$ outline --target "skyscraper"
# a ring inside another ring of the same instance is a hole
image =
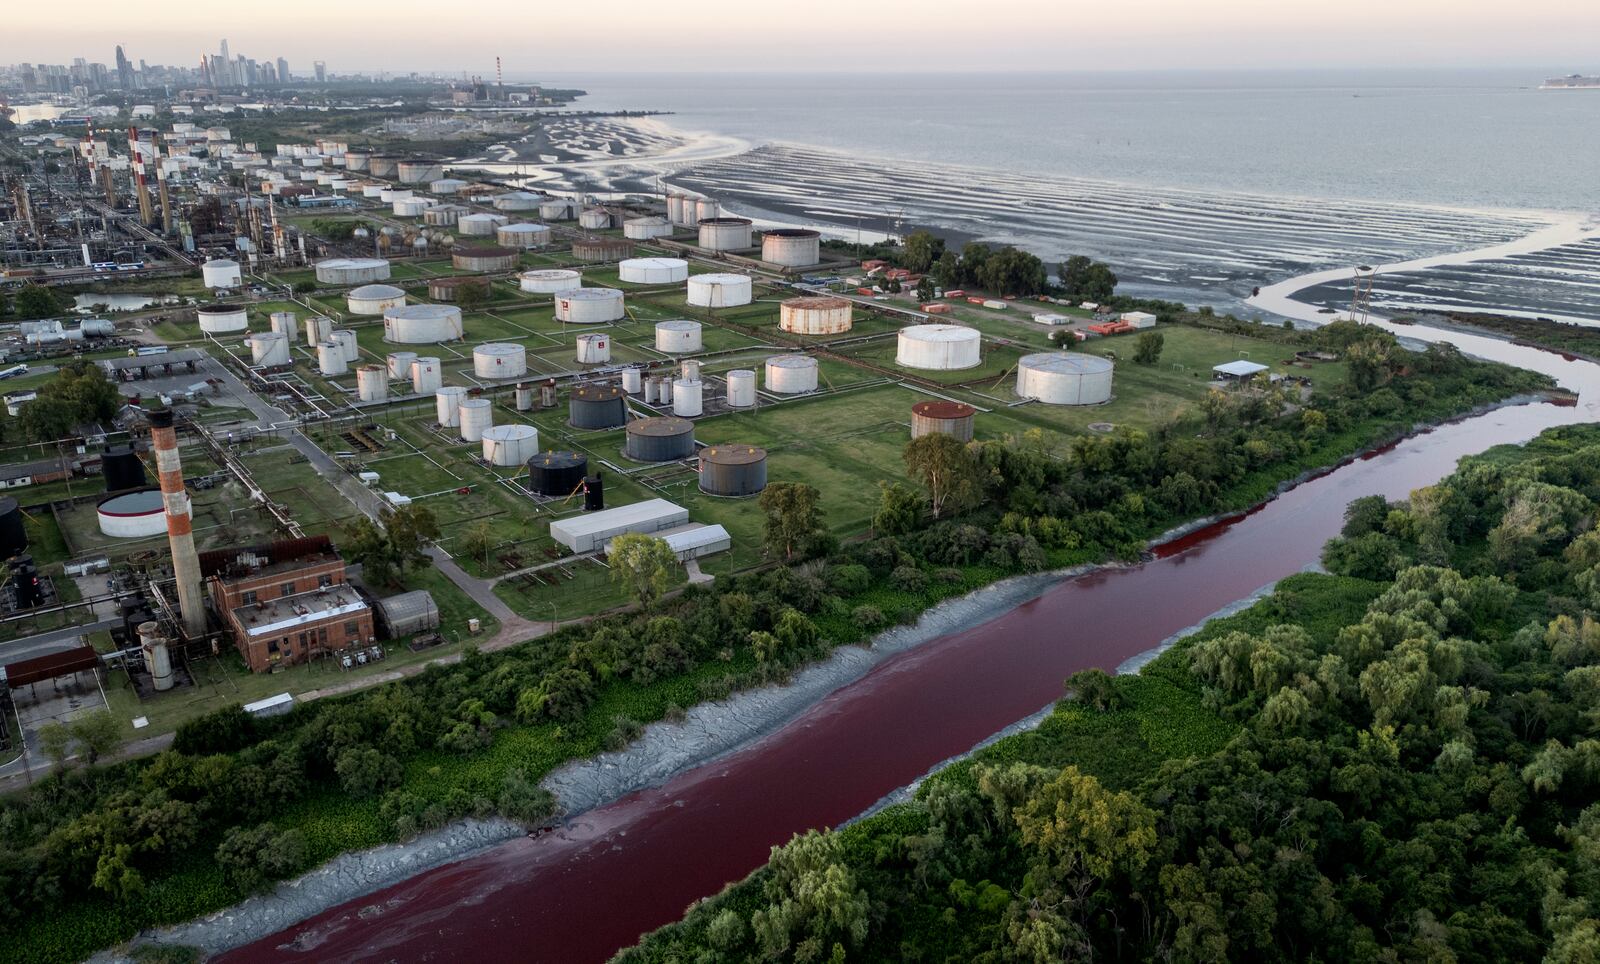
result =
[[[318,83],[324,83],[326,80],[326,70],[325,63],[321,61],[315,61],[314,66],[315,78]]]
[[[130,91],[134,89],[135,85],[133,68],[126,56],[122,45],[117,45],[115,51],[115,61],[120,87],[125,91]]]
[[[276,61],[277,75],[277,82],[280,84],[286,84],[292,79],[286,59],[282,57],[278,57]]]

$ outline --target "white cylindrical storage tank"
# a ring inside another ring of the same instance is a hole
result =
[[[518,223],[499,226],[496,231],[496,239],[498,244],[508,247],[527,249],[548,245],[551,240],[551,229],[546,225],[534,223]]]
[[[535,269],[522,272],[519,276],[519,283],[522,291],[532,293],[552,294],[579,287],[581,283],[581,275],[578,271],[566,269]]]
[[[425,394],[438,391],[441,385],[442,375],[439,359],[435,357],[419,356],[414,362],[411,368],[411,375],[413,391],[418,394]]]
[[[390,276],[390,265],[387,260],[376,258],[334,258],[316,262],[315,275],[319,283],[344,286],[366,284],[387,280]]]
[[[489,426],[482,433],[483,457],[486,462],[498,467],[519,467],[538,454],[538,434],[535,427],[519,424]]]
[[[381,184],[364,184],[362,187],[362,194],[364,198],[375,199],[381,199],[381,195],[386,190]]]
[[[457,193],[467,186],[467,181],[451,178],[441,178],[431,181],[428,185],[428,190],[432,193],[438,195],[452,195]]]
[[[682,417],[692,417],[702,415],[703,393],[703,382],[697,379],[692,380],[679,378],[672,383],[672,399],[674,415]]]
[[[573,201],[562,199],[548,199],[540,203],[539,210],[541,218],[545,220],[569,220],[573,218],[576,205]]]
[[[167,525],[164,500],[159,488],[146,488],[105,497],[97,506],[97,519],[100,530],[105,535],[116,538],[144,538],[166,533]]]
[[[462,315],[460,308],[450,305],[420,304],[402,306],[384,311],[384,339],[390,343],[411,344],[428,344],[461,339],[464,333]]]
[[[423,212],[423,220],[425,225],[432,227],[438,227],[453,228],[457,226],[460,217],[470,212],[464,207],[454,204],[440,204],[429,208]]]
[[[388,395],[388,371],[381,365],[364,365],[357,369],[357,391],[359,400],[368,402],[386,400]]]
[[[398,200],[410,199],[414,196],[414,192],[409,189],[391,188],[385,188],[380,191],[379,200],[385,203],[392,203]]]
[[[331,339],[339,344],[344,357],[347,363],[356,362],[359,358],[359,347],[356,332],[346,329],[336,329],[331,332]]]
[[[797,229],[772,229],[764,232],[762,238],[762,261],[785,267],[806,267],[819,263],[821,236],[817,230]]]
[[[611,225],[611,215],[601,208],[592,208],[581,211],[578,219],[580,228],[590,230],[608,229]]]
[[[460,423],[460,404],[466,397],[466,389],[458,386],[442,386],[435,389],[436,405],[436,418],[439,425],[445,427],[458,427]]]
[[[371,153],[363,151],[346,151],[345,156],[345,165],[348,170],[355,171],[368,171]]]
[[[396,199],[392,203],[392,211],[395,216],[406,217],[421,217],[427,209],[432,206],[432,202],[422,198],[411,197],[411,198]]]
[[[731,273],[710,273],[691,276],[687,282],[687,303],[692,306],[716,308],[740,306],[750,304],[753,299],[753,285],[750,277]]]
[[[307,319],[306,323],[307,345],[313,348],[326,341],[331,340],[332,326],[332,320],[321,316],[312,316]]]
[[[745,408],[753,406],[756,401],[756,380],[754,370],[730,370],[726,375],[727,393],[727,400],[730,407]]]
[[[208,305],[197,310],[197,317],[200,330],[208,334],[218,334],[242,332],[248,329],[247,311],[243,306],[227,305]]]
[[[505,211],[524,211],[537,210],[549,198],[540,194],[524,191],[515,191],[495,196],[492,201],[493,206],[498,210]]]
[[[280,334],[292,342],[298,338],[298,323],[297,316],[291,311],[274,312],[269,316],[270,330]]]
[[[576,361],[581,364],[601,364],[609,362],[611,357],[611,340],[609,336],[604,334],[585,334],[577,336],[576,347]]]
[[[1113,379],[1113,365],[1110,360],[1093,355],[1065,352],[1050,352],[1024,356],[1018,363],[1016,392],[1020,397],[1035,399],[1048,404],[1078,405],[1103,403],[1110,399]]]
[[[902,328],[898,334],[896,363],[904,367],[929,370],[956,370],[977,367],[981,362],[981,337],[978,330],[960,325],[940,324],[923,324]]]
[[[249,338],[253,364],[263,367],[279,367],[291,364],[289,340],[279,332],[262,332],[253,334]]]
[[[641,369],[633,366],[622,370],[622,386],[625,392],[638,395],[641,391],[643,378]]]
[[[816,391],[818,384],[818,364],[815,358],[804,355],[791,354],[769,357],[764,364],[766,390],[782,394],[796,394]]]
[[[789,298],[780,304],[780,328],[786,332],[811,335],[836,334],[850,331],[853,325],[853,303],[846,299],[824,296]]]
[[[534,390],[532,386],[524,383],[516,385],[514,391],[515,408],[519,411],[526,411],[531,409],[533,405]]]
[[[457,219],[457,229],[460,234],[466,236],[492,236],[496,234],[498,228],[507,222],[507,218],[503,215],[484,213],[465,213]]]
[[[705,220],[716,219],[720,214],[720,204],[712,198],[698,198],[694,200],[695,210],[694,219],[695,223]]]
[[[692,381],[700,380],[701,362],[695,359],[684,359],[680,366],[681,378]]]
[[[714,251],[742,250],[752,246],[753,222],[748,219],[736,218],[710,217],[699,221],[698,243],[701,248]]]
[[[493,425],[493,415],[492,402],[485,398],[465,398],[459,404],[460,431],[461,437],[465,442],[481,441],[485,431]]]
[[[619,279],[624,282],[643,284],[667,284],[687,281],[688,276],[688,264],[686,260],[673,258],[630,258],[618,263]]]
[[[230,288],[239,286],[242,282],[240,265],[236,262],[228,259],[214,259],[203,263],[202,268],[203,284],[209,288]]]
[[[409,379],[415,362],[418,356],[415,352],[397,352],[387,355],[387,368],[389,377],[398,380]]]
[[[371,284],[352,289],[347,295],[347,306],[351,314],[367,316],[381,315],[387,309],[404,305],[406,296],[404,290],[394,286],[383,284]]]
[[[317,352],[319,372],[325,376],[331,376],[344,374],[348,372],[348,364],[345,359],[342,347],[336,341],[328,341],[317,345]]]
[[[604,323],[620,320],[624,315],[624,295],[619,289],[584,287],[559,292],[555,295],[554,312],[556,320],[569,323],[584,324]]]
[[[474,373],[478,378],[493,379],[502,379],[524,376],[527,370],[526,357],[526,349],[523,345],[514,343],[486,343],[476,347],[473,352]]]
[[[655,327],[655,346],[658,351],[673,354],[702,351],[703,343],[703,331],[701,323],[689,320],[671,320],[657,323]]]
[[[677,193],[668,193],[666,197],[667,209],[667,220],[673,225],[678,225],[684,223],[683,210],[684,196]]]
[[[653,405],[660,402],[657,379],[650,377],[642,377],[642,391],[643,401],[647,404]]]
[[[404,183],[417,184],[429,183],[442,177],[443,173],[442,166],[437,162],[424,159],[412,159],[399,162],[396,171],[397,179]]]
[[[648,240],[672,235],[672,228],[668,221],[658,217],[651,216],[631,219],[627,220],[623,226],[624,237],[633,240]]]

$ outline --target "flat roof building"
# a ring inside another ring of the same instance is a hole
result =
[[[552,538],[578,553],[592,552],[605,546],[611,538],[627,533],[652,534],[682,526],[688,522],[688,509],[661,499],[653,499],[616,508],[579,515],[551,522],[550,533]]]

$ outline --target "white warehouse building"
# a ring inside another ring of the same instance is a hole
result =
[[[552,538],[577,553],[587,553],[601,548],[613,537],[627,533],[654,533],[683,526],[689,521],[688,509],[661,499],[652,499],[616,508],[587,513],[551,522],[550,533]]]

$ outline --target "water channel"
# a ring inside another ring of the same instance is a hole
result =
[[[1062,679],[1089,666],[1110,669],[1259,588],[1316,562],[1323,542],[1337,532],[1348,500],[1373,493],[1399,498],[1450,473],[1459,458],[1502,443],[1524,442],[1553,426],[1600,419],[1600,366],[1484,337],[1405,326],[1392,329],[1404,337],[1455,342],[1471,354],[1545,372],[1580,395],[1577,407],[1540,403],[1504,408],[1436,428],[1304,483],[1261,508],[1169,545],[1147,564],[1069,579],[997,618],[894,657],[769,735],[727,756],[580,816],[544,836],[516,840],[336,908],[222,957],[233,962],[300,960],[382,961],[601,962],[644,932],[679,918],[688,904],[749,873],[795,832],[842,823],[938,764],[1060,697]]]

